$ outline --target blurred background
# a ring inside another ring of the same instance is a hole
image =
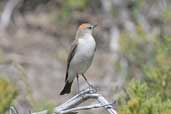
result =
[[[116,110],[121,114],[171,114],[171,27],[171,0],[0,0],[0,114],[5,114],[10,104],[14,105],[21,114],[26,114],[31,110],[32,112],[39,111],[58,105],[62,103],[77,93],[77,87],[75,81],[70,95],[60,96],[59,94],[64,85],[64,81],[66,68],[66,61],[71,44],[74,39],[77,28],[80,23],[87,22],[98,25],[93,34],[97,43],[97,50],[92,65],[86,74],[87,78],[95,87],[99,88],[98,92],[105,96],[111,102],[116,100]],[[89,111],[82,111],[81,114],[103,114],[107,113],[102,108]],[[86,83],[81,79],[80,85],[82,89],[87,87]]]

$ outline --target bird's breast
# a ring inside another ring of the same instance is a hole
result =
[[[92,38],[88,38],[86,39],[79,39],[79,44],[77,50],[77,51],[79,54],[79,55],[84,57],[85,58],[89,58],[93,56],[95,51],[96,45],[95,40]]]
[[[94,38],[90,37],[91,38],[79,39],[78,42],[78,46],[75,54],[72,61],[73,64],[82,65],[86,65],[86,63],[88,67],[89,65],[92,61],[95,51],[96,46],[96,42],[95,42]]]
[[[93,37],[88,37],[90,38],[83,38],[78,40],[78,44],[77,49],[73,58],[71,61],[70,67],[72,71],[79,73],[85,73],[91,64],[94,56],[96,45],[96,43]]]

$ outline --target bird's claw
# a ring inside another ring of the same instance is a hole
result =
[[[97,92],[97,90],[94,86],[90,85],[88,88],[90,93],[92,94]]]

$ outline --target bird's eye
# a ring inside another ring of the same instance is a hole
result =
[[[88,27],[88,29],[92,29],[92,27]]]

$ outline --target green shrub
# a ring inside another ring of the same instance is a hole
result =
[[[15,88],[13,88],[15,87],[11,85],[7,80],[1,79],[0,80],[0,114],[5,114],[5,112],[9,109],[9,105],[10,106],[12,102],[15,98],[17,94],[17,92]]]
[[[61,11],[59,17],[58,16],[59,21],[64,21],[65,22],[69,21],[71,16],[72,16],[73,11],[78,11],[76,10],[80,11],[84,11],[87,7],[88,9],[88,7],[90,4],[90,0],[64,0],[61,7]]]
[[[122,99],[125,99],[122,97],[119,101],[120,106],[119,107],[119,114],[170,114],[171,112],[171,101],[170,99],[162,100],[162,96],[161,96],[158,94],[151,94],[151,90],[146,83],[134,80],[132,80],[129,84],[128,88],[128,92],[127,90],[129,96],[125,96],[130,98],[126,101]]]
[[[128,87],[126,88],[127,94],[127,96],[122,96],[119,100],[119,114],[171,114],[171,59],[171,41],[170,37],[164,34],[163,33],[161,38],[159,34],[151,34],[151,36],[147,35],[141,28],[142,27],[137,27],[137,34],[135,35],[131,35],[125,32],[122,35],[120,43],[121,47],[121,52],[128,61],[129,65],[128,72],[128,76],[132,76],[128,79],[127,83]]]

